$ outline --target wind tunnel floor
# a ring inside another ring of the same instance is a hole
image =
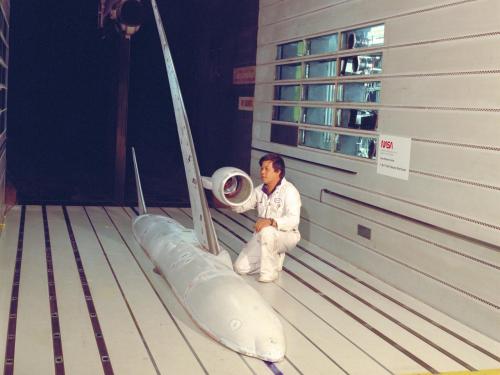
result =
[[[500,374],[500,344],[388,285],[304,240],[288,254],[279,280],[269,284],[258,283],[255,276],[244,277],[273,306],[283,323],[287,340],[287,358],[274,366],[230,351],[206,335],[192,322],[164,280],[154,272],[152,264],[134,239],[131,230],[131,220],[135,215],[134,210],[125,207],[35,206],[17,206],[9,211],[0,240],[0,353],[0,364],[6,374],[177,374],[355,374],[364,375],[450,372],[465,373],[476,370],[483,374]],[[254,216],[237,215],[225,210],[211,210],[221,244],[235,257],[243,244],[251,235]],[[192,226],[189,209],[153,208],[149,212],[171,216],[185,226]]]

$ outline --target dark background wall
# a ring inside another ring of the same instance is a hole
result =
[[[117,67],[116,43],[111,36],[104,38],[97,28],[97,2],[72,2],[68,4],[52,1],[30,1],[12,3],[10,37],[8,147],[8,176],[18,190],[18,200],[22,202],[65,203],[108,203],[112,201],[113,161],[113,128],[114,84]],[[233,165],[249,170],[252,114],[237,110],[238,96],[253,96],[253,86],[236,86],[232,84],[233,67],[255,65],[258,0],[244,0],[236,2],[228,0],[207,1],[190,0],[181,2],[158,1],[171,48],[193,133],[202,172],[207,174],[224,165]],[[160,44],[150,5],[146,3],[146,18],[141,30],[132,37],[129,103],[128,146],[136,146],[146,198],[151,204],[185,204],[188,200],[175,122]],[[130,161],[128,159],[127,188],[126,200],[132,202],[136,196]]]

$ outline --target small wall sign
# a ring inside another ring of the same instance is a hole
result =
[[[409,176],[409,172],[411,148],[411,138],[407,138],[381,134],[379,137],[378,148],[378,154],[377,173],[405,180],[408,180]]]

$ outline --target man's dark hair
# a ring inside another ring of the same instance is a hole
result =
[[[285,175],[285,164],[283,159],[280,155],[273,153],[269,153],[261,157],[259,161],[259,165],[262,166],[263,162],[267,161],[271,161],[274,171],[279,171],[280,173],[280,178],[283,178]]]

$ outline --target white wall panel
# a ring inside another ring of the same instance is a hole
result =
[[[380,0],[311,0],[307,1],[293,0],[277,1],[263,11],[259,20],[260,27],[289,19],[312,13],[319,13],[332,12],[337,13],[339,18],[345,17],[355,11],[360,11],[359,23],[364,22],[371,21],[377,16],[377,18],[388,17],[419,10],[424,10],[429,8],[461,2],[461,0],[414,0],[410,2],[406,1]],[[373,14],[366,12],[367,8]],[[340,25],[345,25],[345,23],[340,23]]]
[[[411,158],[410,169],[444,176],[492,186],[497,188],[497,191],[500,196],[500,151],[492,151],[477,149],[471,149],[464,152],[463,148],[451,146],[418,142],[412,142]]]
[[[264,10],[259,18],[259,25],[260,27],[278,22],[282,20],[299,16],[307,13],[318,12],[318,10],[324,10],[328,8],[337,7],[341,4],[346,3],[354,3],[354,0],[310,0],[306,2],[298,0],[286,0],[272,4]]]
[[[368,271],[373,275],[387,282],[396,288],[410,294],[475,329],[496,340],[500,340],[500,331],[490,328],[498,324],[498,310],[486,304],[478,303],[472,298],[460,292],[446,286],[417,272],[404,267],[399,264],[380,255],[359,244],[307,221],[302,219],[300,232],[308,232],[310,238],[314,238],[317,245],[331,252],[337,256]]]
[[[276,69],[275,65],[268,64],[266,65],[261,65],[257,67],[256,72],[256,83],[268,83],[273,81],[275,77],[275,73]],[[276,50],[276,48],[273,49]],[[276,54],[276,52],[273,53]]]
[[[466,36],[485,33],[498,32],[500,28],[500,3],[496,0],[477,0],[450,7],[442,8],[427,14],[421,13],[411,15],[404,17],[391,19],[386,25],[386,45],[390,46],[425,41]]]
[[[263,64],[273,62],[276,58],[276,45],[274,44],[267,44],[269,45],[264,45],[258,46],[256,58],[257,67],[259,68],[260,64]]]
[[[440,8],[426,12],[410,13],[409,12],[426,7],[432,8],[436,1],[426,0],[408,2],[388,0],[370,1],[347,3],[319,12],[308,14],[275,24],[264,26],[259,29],[258,45],[285,41],[343,29],[348,29],[355,25],[370,23],[386,23],[386,38],[385,45],[388,46],[432,40],[497,31],[500,23],[500,3],[495,0],[479,0],[468,3],[458,0],[453,2],[449,1],[437,1],[438,5],[445,3],[456,3],[461,5]],[[389,18],[402,13],[410,14],[402,17]]]
[[[500,296],[495,285],[498,280],[498,270],[477,262],[464,262],[463,257],[453,253],[443,251],[437,247],[394,230],[389,229],[379,224],[371,222],[365,218],[361,218],[324,204],[303,195],[302,202],[305,210],[315,213],[308,219],[328,230],[343,234],[349,238],[377,251],[410,267],[431,275],[447,284],[470,293],[493,304],[500,306]],[[371,240],[366,239],[357,235],[357,227],[358,223],[371,229]]]
[[[401,47],[387,48],[383,50],[383,75],[406,74],[418,74],[452,72],[463,72],[497,70],[500,68],[498,61],[500,58],[500,50],[491,46],[500,44],[500,35],[489,36],[462,40],[454,40],[413,46]]]
[[[268,84],[256,84],[255,87],[255,98],[260,101],[269,101],[273,100],[274,91],[273,86],[274,85]]]
[[[398,109],[384,108],[379,113],[379,133],[396,135],[414,138],[440,141],[445,142],[453,142],[463,144],[500,147],[500,112],[480,112],[429,110]]]
[[[255,140],[267,141],[270,137],[270,132],[271,128],[269,124],[267,123],[254,123],[252,131],[252,138]]]
[[[491,74],[489,75],[440,76],[422,77],[411,77],[388,79],[382,80],[381,99],[381,105],[436,108],[434,107],[461,108],[500,109],[500,74]]]
[[[286,0],[260,0],[260,8],[268,7],[274,4],[278,4],[276,3],[282,4],[286,3]]]
[[[254,114],[253,118],[255,122],[268,122],[271,120],[272,116],[272,104],[268,103],[260,102],[256,102],[255,100],[254,105]]]

